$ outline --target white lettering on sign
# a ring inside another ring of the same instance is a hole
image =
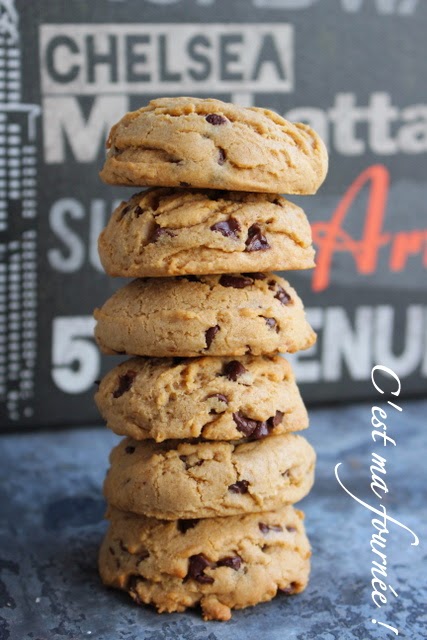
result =
[[[308,106],[296,107],[283,114],[289,121],[305,121],[316,130],[330,149],[344,156],[355,157],[370,153],[385,157],[400,154],[417,155],[427,153],[427,104],[408,105],[401,108],[396,106],[388,92],[375,92],[370,95],[366,104],[360,105],[354,92],[338,92],[331,107],[326,109]],[[43,104],[45,159],[46,163],[58,163],[66,161],[67,146],[78,162],[93,162],[102,148],[110,126],[119,119],[129,108],[128,95],[101,95],[95,98],[88,114],[84,117],[77,96],[45,96]],[[244,103],[244,91],[235,96],[240,104]]]
[[[418,371],[422,378],[427,378],[427,306],[412,304],[407,307],[402,330],[397,320],[396,311],[391,305],[361,306],[350,313],[344,307],[312,308],[307,310],[308,320],[319,335],[318,343],[309,350],[285,356],[292,363],[299,383],[339,382],[347,374],[352,381],[363,381],[369,378],[375,362],[380,361],[397,372],[402,380]],[[90,389],[100,370],[100,354],[93,341],[94,319],[90,316],[68,316],[54,318],[52,332],[52,377],[57,387],[68,394],[81,393]],[[396,346],[397,326],[403,333],[403,345]]]
[[[294,86],[293,41],[293,26],[288,24],[204,24],[203,28],[196,24],[50,24],[40,26],[40,52],[42,89],[44,94],[88,95],[133,93],[154,94],[177,94],[212,93],[213,87],[215,93],[258,92],[278,93],[292,91]]]
[[[294,34],[291,24],[206,24],[202,30],[198,24],[171,24],[129,25],[90,24],[41,25],[40,30],[40,48],[43,106],[45,160],[49,165],[67,161],[67,153],[80,163],[92,163],[99,157],[108,129],[130,108],[130,96],[175,95],[228,94],[233,102],[248,106],[253,104],[255,92],[275,94],[294,91]],[[337,92],[330,106],[296,106],[283,115],[289,120],[308,122],[320,135],[330,149],[344,156],[355,157],[370,153],[385,157],[404,153],[410,156],[427,152],[427,105],[422,103],[397,106],[388,92],[376,91],[369,95],[367,101],[361,104],[355,92]],[[89,95],[92,103],[83,107],[80,98]]]
[[[419,0],[375,0],[367,2],[364,0],[340,0],[340,4],[343,10],[350,13],[360,12],[364,6],[373,5],[380,15],[409,15],[413,14],[418,5]],[[297,10],[306,9],[320,2],[320,0],[253,0],[254,6],[265,9],[295,9]],[[160,2],[164,2],[164,0],[149,0],[155,3]],[[203,0],[198,1],[203,3]]]
[[[92,199],[87,206],[76,198],[64,197],[54,202],[49,211],[49,226],[55,239],[54,245],[47,250],[47,258],[52,269],[57,272],[69,274],[77,272],[88,262],[97,272],[103,273],[97,249],[98,237],[108,220],[111,211],[117,207],[120,201],[108,202],[102,199]]]
[[[366,6],[373,5],[380,15],[412,15],[419,4],[419,0],[369,0],[369,3],[364,0],[340,0],[338,3],[345,12],[352,13],[360,12]],[[253,6],[264,9],[299,10],[308,9],[320,2],[320,0],[252,0]],[[169,5],[178,4],[183,0],[145,0],[150,4],[164,7]],[[215,5],[219,0],[194,0],[196,5],[207,6]],[[124,2],[127,0],[109,0],[112,2]]]
[[[63,248],[53,248],[48,250],[48,257],[50,265],[55,271],[59,271],[63,273],[70,273],[79,270],[83,264],[85,253],[85,248],[83,243],[77,233],[70,227],[69,222],[81,219],[85,216],[83,207],[75,198],[64,198],[57,201],[50,210],[49,221],[51,229],[58,238],[60,238],[63,244]]]
[[[287,356],[293,364],[298,382],[302,383],[337,382],[342,379],[346,371],[352,380],[361,381],[368,379],[374,363],[380,361],[397,372],[400,377],[405,378],[419,370],[421,376],[427,377],[427,306],[414,304],[407,307],[402,327],[397,323],[396,310],[391,305],[361,306],[351,313],[343,307],[315,308],[307,310],[308,321],[319,334],[318,343],[311,349]],[[397,325],[403,344],[396,349]]]
[[[375,92],[371,94],[366,105],[358,105],[356,93],[345,92],[336,94],[333,105],[328,109],[304,106],[295,108],[286,113],[285,117],[292,121],[304,121],[314,128],[330,148],[345,156],[360,156],[368,152],[372,152],[380,156],[391,156],[399,153],[418,154],[427,152],[427,104],[410,105],[402,108],[393,105],[390,94],[383,92]],[[363,124],[367,129],[367,134],[358,132]]]
[[[77,162],[86,163],[94,162],[108,135],[111,124],[119,120],[128,109],[128,96],[110,96],[106,95],[95,97],[88,118],[83,117],[78,101],[72,96],[44,97],[43,104],[44,143],[45,162],[49,164],[66,162],[66,155],[67,143]]]
[[[53,319],[52,334],[52,378],[57,387],[62,391],[68,394],[80,394],[90,389],[99,375],[100,365],[100,353],[94,342],[93,335],[95,320],[89,316],[71,316],[69,317],[57,317]]]

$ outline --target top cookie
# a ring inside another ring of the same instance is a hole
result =
[[[290,123],[277,114],[266,109],[240,107],[217,100],[185,97],[152,100],[148,106],[126,114],[111,130],[107,143],[108,155],[100,176],[106,183],[120,185],[191,187],[292,194],[314,194],[326,177],[328,162],[327,151],[319,136],[307,125],[300,123]]]

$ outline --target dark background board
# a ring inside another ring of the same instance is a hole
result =
[[[427,127],[426,2],[411,0],[139,0],[48,1],[0,0],[0,383],[2,428],[79,423],[99,420],[93,401],[93,381],[114,364],[114,359],[101,359],[92,338],[92,308],[102,303],[120,283],[103,275],[96,254],[96,238],[117,200],[129,197],[131,190],[104,186],[96,176],[104,156],[103,143],[109,127],[127,110],[136,108],[159,95],[206,95],[271,108],[292,119],[309,121],[325,139],[330,149],[330,173],[318,196],[297,199],[312,220],[318,260],[316,271],[288,274],[305,302],[320,340],[313,350],[293,357],[302,391],[307,402],[344,401],[370,397],[372,365],[385,364],[400,374],[405,395],[425,395],[427,371]]]

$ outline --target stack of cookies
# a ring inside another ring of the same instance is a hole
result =
[[[256,108],[241,108],[212,99],[170,98],[155,100],[146,107],[127,115],[113,127],[107,144],[109,151],[101,177],[109,184],[156,187],[132,197],[117,208],[99,240],[100,258],[108,275],[135,278],[95,311],[97,342],[104,353],[135,355],[109,372],[101,382],[95,400],[110,429],[125,437],[112,452],[104,488],[110,526],[100,552],[100,573],[105,584],[127,590],[137,603],[153,603],[160,612],[180,611],[200,603],[205,619],[229,620],[232,608],[241,608],[274,598],[278,590],[288,594],[303,591],[308,581],[310,549],[303,525],[303,514],[292,506],[307,494],[313,483],[315,455],[307,440],[293,433],[308,427],[308,417],[288,362],[278,354],[309,348],[316,340],[296,291],[272,270],[304,269],[314,267],[310,228],[303,211],[277,193],[312,194],[321,185],[327,171],[327,153],[319,137],[306,125],[289,123],[270,111]]]

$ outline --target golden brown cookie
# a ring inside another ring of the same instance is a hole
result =
[[[156,99],[137,111],[128,113],[112,128],[107,142],[108,154],[101,176],[106,183],[120,185],[192,187],[293,194],[314,194],[326,176],[328,161],[326,148],[320,138],[308,125],[289,122],[268,109],[240,107],[217,100],[186,97]]]
[[[122,353],[156,357],[213,355],[238,356],[250,353],[256,355],[298,351],[313,346],[316,336],[305,317],[302,302],[288,282],[276,274],[255,274],[235,275],[187,276],[172,278],[138,279],[118,290],[101,308],[95,310],[96,325],[95,337],[103,353]]]
[[[118,206],[99,238],[99,254],[105,271],[111,276],[134,277],[152,277],[177,275],[305,269],[314,267],[314,251],[312,244],[310,225],[302,209],[278,195],[252,193],[158,188],[140,193]]]
[[[172,359],[134,358],[122,363],[107,374],[101,382],[95,397],[98,409],[110,428],[119,435],[126,435],[138,440],[151,438],[159,442],[169,439],[197,438],[202,437],[211,440],[236,440],[240,438],[259,439],[266,436],[305,429],[308,425],[308,417],[289,363],[281,356],[256,356],[247,355],[235,360],[229,357],[206,357],[187,359]]]
[[[105,497],[110,504],[122,510],[163,519],[219,517],[277,509],[288,503],[294,503],[302,499],[310,490],[314,477],[315,453],[310,444],[301,436],[289,434],[268,437],[254,442],[238,443],[217,441],[192,443],[178,440],[156,443],[150,440],[138,441],[125,438],[110,453],[110,468],[105,479],[104,488]]]
[[[110,526],[100,550],[99,567],[103,583],[127,591],[137,604],[154,604],[159,612],[181,611],[200,604],[204,620],[228,620],[231,616],[231,609],[239,609],[272,599],[279,591],[288,595],[301,592],[307,585],[310,567],[310,546],[304,530],[302,512],[288,506],[280,510],[251,515],[199,520],[180,520],[168,522],[122,512],[109,507]]]

